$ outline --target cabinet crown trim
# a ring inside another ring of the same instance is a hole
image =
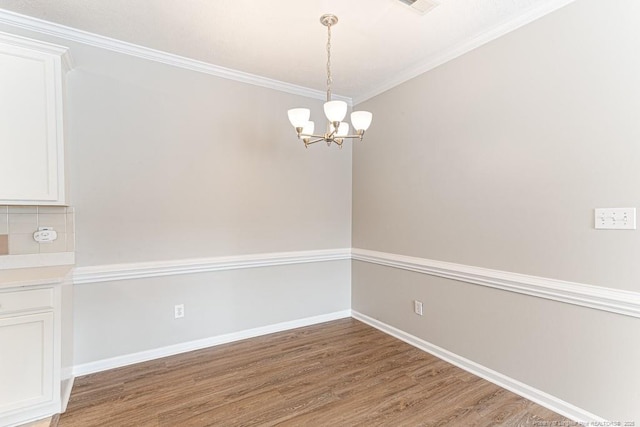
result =
[[[0,32],[0,43],[25,49],[29,49],[53,55],[59,56],[61,59],[61,64],[65,71],[69,71],[75,67],[68,47],[63,46],[47,42],[32,39],[16,35],[3,32]]]

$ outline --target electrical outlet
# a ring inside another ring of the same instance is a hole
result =
[[[414,301],[414,313],[421,316],[423,315],[423,304],[421,301],[415,300]]]
[[[174,305],[174,319],[183,318],[185,314],[184,309],[184,304]]]

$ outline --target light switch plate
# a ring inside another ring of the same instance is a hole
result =
[[[595,229],[636,229],[636,208],[595,208]]]

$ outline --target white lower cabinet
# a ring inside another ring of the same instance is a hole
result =
[[[0,290],[0,426],[12,426],[60,412],[60,401],[59,346],[56,295],[56,287],[24,290]]]
[[[0,413],[27,408],[37,404],[53,401],[53,313],[40,313],[23,316],[0,318]]]

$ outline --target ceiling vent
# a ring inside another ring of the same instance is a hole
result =
[[[407,5],[413,9],[413,10],[422,15],[426,14],[428,12],[440,4],[437,0],[398,0],[402,3]]]

